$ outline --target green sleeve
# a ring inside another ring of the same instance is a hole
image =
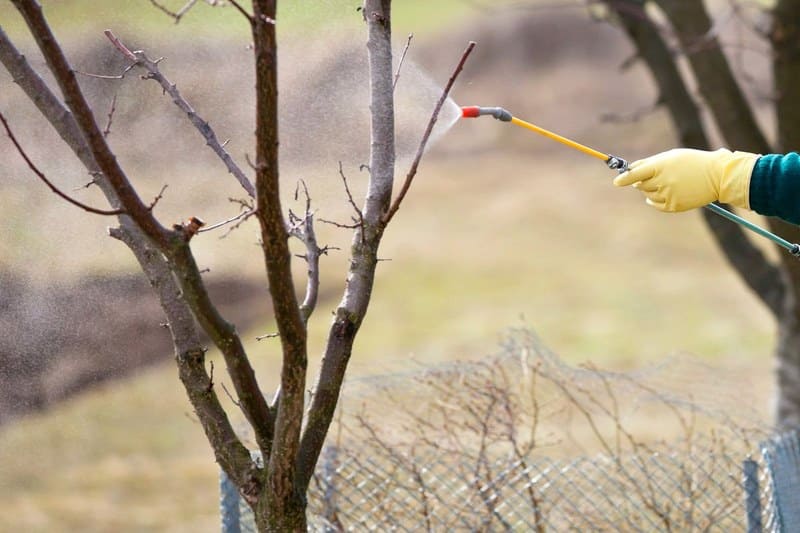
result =
[[[762,215],[775,216],[795,224],[800,224],[800,156],[795,151],[784,155],[774,154],[765,155],[759,158],[754,167],[751,177],[749,196],[751,209]]]

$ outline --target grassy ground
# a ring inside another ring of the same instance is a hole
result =
[[[589,361],[604,367],[633,368],[679,351],[729,369],[730,391],[748,390],[749,403],[766,416],[771,389],[769,355],[775,330],[766,312],[725,265],[696,212],[666,217],[646,207],[636,192],[615,190],[603,165],[504,124],[460,121],[429,153],[410,196],[386,236],[375,294],[351,363],[355,375],[412,370],[428,363],[493,353],[506,328],[524,325],[535,328],[550,347],[571,363]],[[120,383],[99,387],[44,414],[29,417],[0,431],[0,531],[197,531],[217,528],[216,466],[177,381],[175,368],[170,363]],[[629,53],[617,41],[603,60],[590,56],[598,41],[573,32],[550,52],[552,63],[520,64],[511,45],[492,46],[492,36],[507,33],[523,48],[526,41],[564,27],[548,22],[526,33],[499,16],[502,26],[464,22],[476,13],[457,0],[426,2],[420,0],[395,6],[397,36],[413,29],[418,36],[410,56],[437,80],[446,79],[466,39],[477,38],[480,50],[464,74],[456,94],[458,102],[508,106],[522,116],[601,148],[636,157],[673,144],[667,119],[658,113],[637,124],[599,124],[598,109],[625,110],[651,101],[650,85],[640,72],[602,84],[602,72],[613,69]],[[247,51],[238,45],[242,22],[229,7],[213,13],[215,24],[208,25],[209,8],[203,5],[176,28],[144,2],[43,2],[65,34],[92,33],[87,27],[113,27],[154,43],[201,33],[231,37],[232,45],[196,41],[163,52],[170,58],[164,67],[226,138],[232,136],[232,152],[241,159],[249,144],[249,97],[228,87],[248,87]],[[0,239],[0,265],[29,273],[33,280],[44,284],[98,273],[130,270],[133,264],[125,250],[101,237],[108,222],[76,212],[33,183],[3,143],[0,205],[10,228]],[[204,152],[197,152],[191,131],[182,129],[157,89],[141,89],[139,80],[127,80],[113,140],[147,194],[155,194],[166,180],[171,186],[158,214],[177,220],[192,213],[214,221],[232,212],[225,198],[239,194]],[[326,146],[317,138],[293,153],[292,136],[316,125],[298,120],[284,122],[287,152],[298,154],[285,167],[287,191],[298,177],[308,178],[323,217],[347,219],[346,204],[336,172],[336,161],[321,158]],[[253,226],[247,226],[223,241],[206,235],[193,241],[201,264],[212,269],[209,276],[263,277]],[[332,48],[326,28],[360,28],[358,19],[335,2],[321,2],[312,9],[299,2],[282,13],[286,31],[313,28],[321,37],[307,49]],[[316,364],[344,274],[345,254],[324,258],[323,291],[328,295],[311,324],[312,366]],[[243,333],[267,391],[274,387],[278,366],[277,345],[253,340],[273,328],[268,323]],[[62,169],[74,187],[84,178],[68,156],[47,158],[54,145],[38,141],[31,149],[54,176]],[[13,92],[2,90],[0,102],[36,140],[43,131]],[[303,64],[323,73],[330,57],[290,51],[287,78]],[[296,87],[316,96],[314,81],[326,88],[327,77],[298,70]],[[638,420],[640,434],[669,439],[671,431],[655,420]],[[321,240],[346,247],[350,235],[322,226]],[[76,37],[69,49],[87,62],[95,45]],[[354,160],[346,170],[357,190],[365,185]],[[114,91],[96,84],[93,89],[104,109]],[[0,24],[20,35],[19,22],[6,21],[3,13]],[[712,370],[705,376],[691,376],[691,384],[716,379]],[[448,38],[444,26],[464,21]],[[194,53],[201,59],[182,68]],[[218,363],[217,378],[224,382],[224,372]]]

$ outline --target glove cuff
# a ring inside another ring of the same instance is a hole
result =
[[[720,183],[719,198],[720,202],[747,209],[750,209],[749,191],[752,172],[756,162],[761,155],[747,152],[737,151],[730,154],[725,160],[722,170]]]

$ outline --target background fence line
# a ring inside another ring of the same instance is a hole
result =
[[[466,470],[441,455],[418,450],[414,455],[393,458],[373,447],[355,450],[326,446],[309,493],[309,522],[311,530],[328,532],[351,531],[702,531],[796,532],[800,513],[800,443],[794,431],[765,440],[754,456],[744,459],[737,453],[726,454],[699,444],[694,455],[657,452],[620,459],[602,455],[550,461],[539,457],[531,462],[498,460],[477,474],[473,464]],[[236,489],[223,473],[220,478],[222,533],[256,532],[252,514],[236,493]]]
[[[602,371],[592,367],[572,368],[541,344],[534,334],[526,330],[512,334],[495,357],[352,381],[344,389],[335,424],[322,453],[308,495],[309,528],[315,531],[534,531],[745,531],[800,532],[800,442],[794,432],[773,436],[741,402],[741,392],[724,389],[733,379],[698,362],[681,357],[630,373]],[[251,513],[240,503],[229,511],[231,486],[222,476],[223,533],[254,530]],[[239,530],[226,528],[238,511],[241,516]],[[636,435],[671,435],[668,440]]]

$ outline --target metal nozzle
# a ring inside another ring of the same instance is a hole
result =
[[[474,118],[486,115],[490,115],[501,121],[508,122],[512,121],[512,116],[510,112],[500,107],[490,107],[469,106],[465,107],[462,107],[462,117],[467,118]]]
[[[629,164],[627,160],[624,159],[617,156],[609,155],[606,163],[609,168],[613,170],[617,170],[619,174],[626,172]]]

